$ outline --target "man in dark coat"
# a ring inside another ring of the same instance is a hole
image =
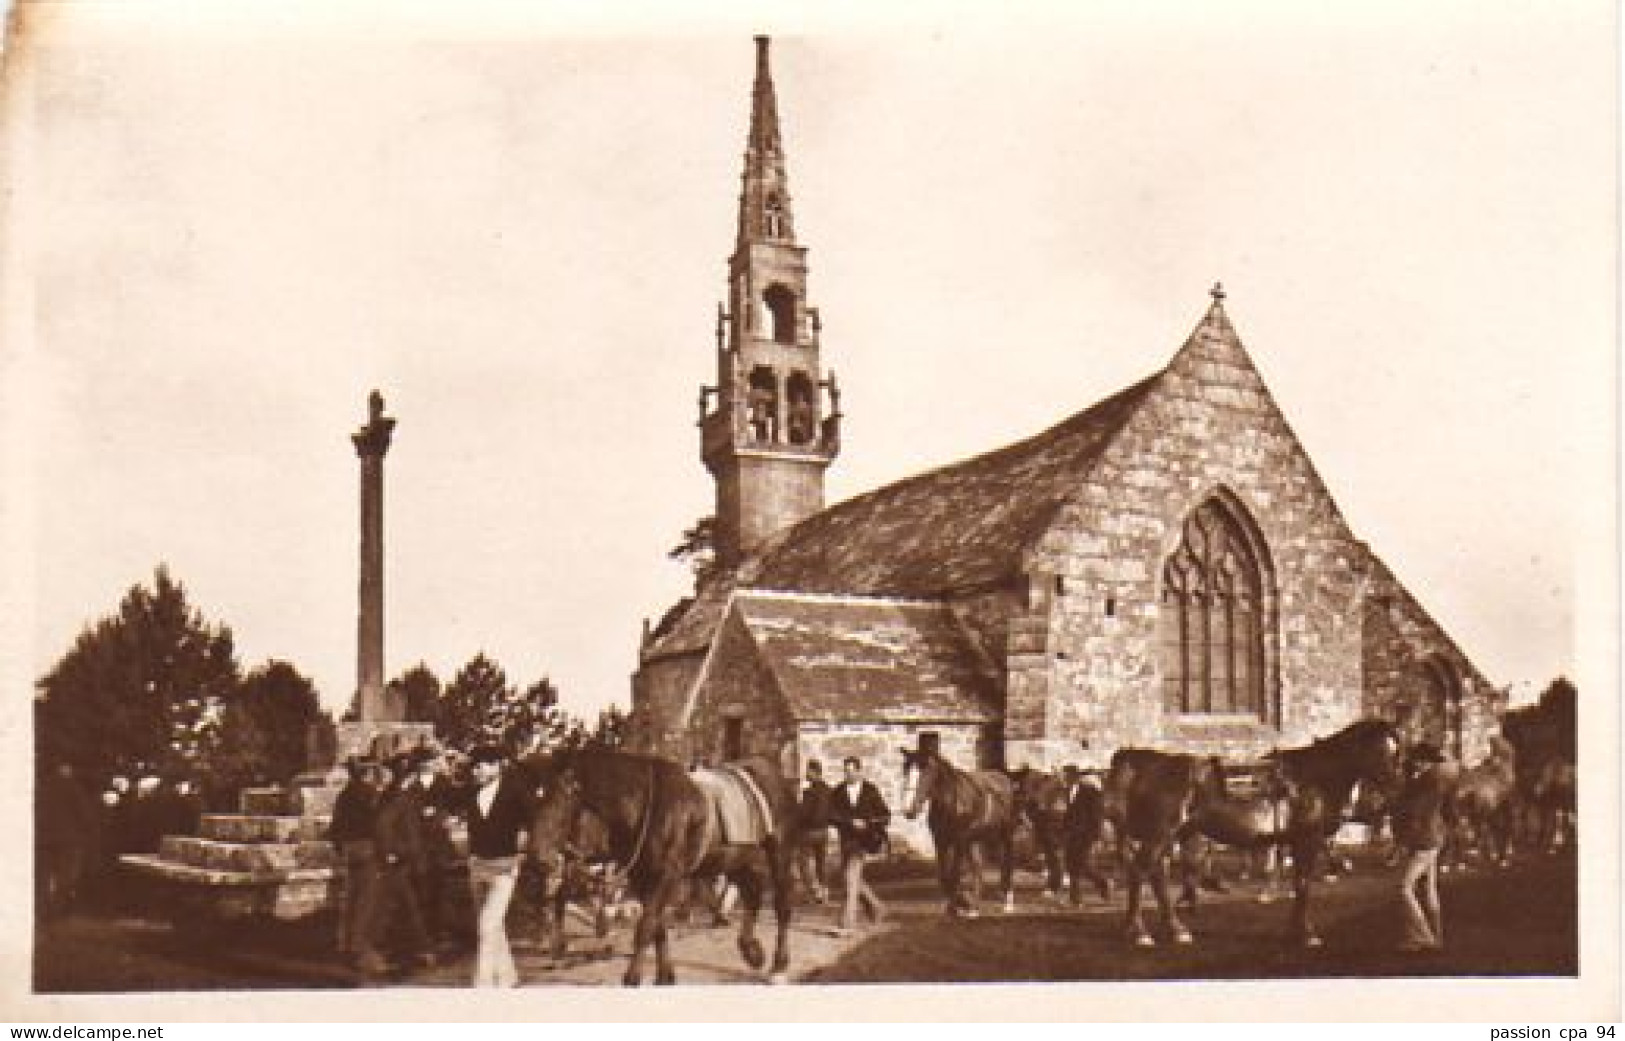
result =
[[[444,911],[450,874],[458,867],[458,857],[451,838],[447,818],[455,808],[457,796],[444,772],[444,758],[438,750],[424,747],[412,752],[410,759],[410,772],[401,792],[412,806],[412,815],[418,826],[423,865],[415,881],[425,929],[431,939],[437,942],[446,938],[447,919]]]
[[[408,957],[424,967],[434,965],[433,945],[425,929],[418,898],[418,881],[428,866],[423,845],[420,802],[408,791],[411,762],[405,755],[395,757],[390,764],[391,783],[380,801],[373,832],[376,862],[376,890],[372,903],[370,920],[365,930],[367,948],[362,951],[363,971],[376,971],[379,967],[381,949],[388,948],[392,930],[400,930]]]
[[[513,895],[532,808],[531,791],[515,776],[504,772],[505,757],[498,747],[483,744],[470,753],[474,785],[465,804],[469,839],[469,867],[478,941],[472,985],[479,987],[513,987],[519,982],[505,926],[506,914]]]
[[[839,834],[845,897],[838,932],[847,934],[856,926],[860,905],[877,924],[885,919],[885,907],[864,879],[864,866],[870,858],[880,853],[887,844],[886,829],[890,821],[890,811],[877,788],[863,777],[861,761],[854,755],[843,760],[844,781],[831,792],[830,817]]]
[[[823,779],[821,763],[815,759],[807,763],[805,781],[797,807],[797,822],[794,841],[794,861],[798,879],[805,892],[818,904],[828,903],[828,884],[825,876],[831,815],[831,788]]]
[[[78,899],[82,882],[96,855],[100,830],[100,814],[92,796],[80,785],[70,764],[61,761],[42,772],[37,785],[35,807],[35,831],[37,907],[42,919],[56,917],[71,911]]]
[[[1400,882],[1404,934],[1400,949],[1410,951],[1438,949],[1443,945],[1442,917],[1438,892],[1438,857],[1446,837],[1444,814],[1451,773],[1438,747],[1424,743],[1414,746],[1406,760],[1404,785],[1394,804],[1392,818],[1395,843],[1406,852]]]
[[[371,921],[376,871],[374,832],[379,800],[377,763],[353,757],[346,765],[350,779],[337,797],[326,837],[335,844],[344,873],[344,902],[339,924],[338,949],[343,954],[360,956],[365,945],[362,941],[366,926]]]

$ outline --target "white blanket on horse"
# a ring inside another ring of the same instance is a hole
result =
[[[714,823],[719,828],[722,842],[729,845],[753,845],[764,841],[774,828],[772,811],[766,796],[751,775],[744,768],[726,767],[715,769],[698,769],[691,772],[691,778],[707,796],[712,806]]]

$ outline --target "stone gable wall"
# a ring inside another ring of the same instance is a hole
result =
[[[743,756],[764,756],[778,762],[796,733],[794,722],[787,714],[774,679],[762,663],[750,634],[736,612],[731,609],[724,620],[702,688],[687,719],[686,738],[680,761],[703,755],[714,764],[722,763],[724,720],[733,717],[743,718]]]
[[[1031,555],[1030,570],[1063,579],[1050,607],[1048,653],[1011,662],[1011,715],[1019,719],[1032,712],[1023,699],[1048,697],[1046,731],[1026,752],[1034,760],[1074,759],[1081,746],[1086,764],[1103,767],[1114,749],[1128,745],[1176,747],[1189,751],[1245,757],[1332,732],[1361,714],[1362,661],[1358,563],[1365,558],[1245,353],[1218,336],[1210,321],[1172,363]],[[1162,563],[1179,542],[1184,518],[1218,488],[1226,489],[1250,516],[1267,547],[1275,594],[1266,607],[1278,636],[1266,654],[1276,699],[1276,718],[1264,723],[1176,716],[1164,706],[1157,644]]]
[[[1460,688],[1460,758],[1471,765],[1489,754],[1489,737],[1499,731],[1499,717],[1507,708],[1507,695],[1490,684],[1392,575],[1379,567],[1364,604],[1365,713],[1399,722],[1409,738],[1439,739],[1437,734],[1421,732],[1428,728],[1430,706],[1423,703],[1433,691],[1427,679],[1428,670],[1442,665]]]

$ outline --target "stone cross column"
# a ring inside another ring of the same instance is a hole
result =
[[[357,720],[364,722],[399,722],[403,717],[403,706],[389,705],[384,688],[383,462],[396,421],[383,415],[383,397],[374,389],[369,398],[369,422],[352,436],[360,461],[360,555],[357,666],[357,688],[354,705]]]

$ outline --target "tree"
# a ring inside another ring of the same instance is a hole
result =
[[[625,747],[629,737],[629,718],[618,706],[613,704],[600,711],[592,737],[592,746],[608,750],[617,750]]]
[[[137,584],[126,593],[115,614],[105,617],[81,633],[70,650],[38,681],[37,736],[41,753],[71,762],[83,777],[101,779],[113,773],[144,769],[196,773],[217,739],[222,708],[240,680],[231,631],[223,625],[212,625],[188,602],[184,589],[162,564],[156,568],[152,589]]]
[[[567,729],[556,742],[559,747],[571,750],[616,750],[625,747],[628,737],[629,721],[627,715],[617,706],[612,705],[600,711],[596,723],[590,729],[583,719],[571,717]]]
[[[1574,683],[1561,675],[1552,681],[1542,693],[1538,703],[1539,711],[1552,727],[1559,752],[1572,762],[1575,758],[1577,743],[1577,689]]]
[[[462,667],[443,691],[439,704],[438,735],[443,742],[455,748],[467,749],[479,743],[493,739],[492,724],[495,714],[515,696],[503,670],[480,651]]]
[[[716,517],[708,515],[699,519],[684,532],[679,543],[667,553],[668,558],[687,564],[694,575],[696,588],[705,586],[718,572],[715,549],[716,537]]]
[[[426,664],[421,662],[387,684],[390,691],[400,693],[405,709],[405,722],[428,723],[438,725],[441,711],[442,683]]]
[[[248,785],[285,784],[307,764],[307,739],[311,726],[323,716],[314,684],[289,663],[273,660],[251,672],[224,705],[217,750],[204,767],[211,792],[234,792]]]

